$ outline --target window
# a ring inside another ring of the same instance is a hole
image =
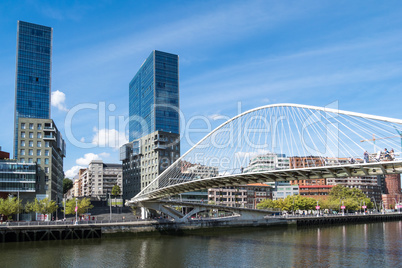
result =
[[[33,163],[33,159],[31,158],[29,158],[28,161],[28,163]]]
[[[21,138],[25,138],[25,132],[21,132]]]
[[[39,148],[37,151],[37,156],[41,156],[41,150]]]
[[[45,147],[48,148],[50,146],[49,141],[45,141]]]
[[[21,142],[21,147],[24,147],[25,145],[25,141],[23,139]]]
[[[20,162],[23,163],[25,163],[25,159],[24,158],[20,158]]]
[[[41,159],[39,157],[37,160],[37,164],[41,164]]]
[[[23,149],[20,150],[20,155],[25,155],[25,150]]]
[[[21,129],[25,129],[26,127],[25,128],[25,123],[21,123]]]
[[[49,156],[49,150],[45,150],[45,156]]]
[[[33,141],[29,141],[29,147],[33,147]]]
[[[31,149],[29,149],[29,155],[32,156],[33,156],[33,150]]]
[[[42,129],[42,124],[37,124],[37,129],[40,130]]]
[[[40,132],[37,133],[37,138],[40,139],[42,138],[42,133]]]
[[[45,158],[45,164],[48,165],[49,163],[49,158]]]
[[[45,182],[48,182],[49,181],[49,177],[47,176],[45,176]]]
[[[37,141],[37,147],[41,147],[41,141]]]
[[[29,129],[34,129],[34,124],[32,123],[29,124]]]
[[[49,173],[49,167],[45,167],[45,169],[44,167],[45,173]]]
[[[32,138],[34,137],[33,132],[29,132],[29,138],[33,139]]]

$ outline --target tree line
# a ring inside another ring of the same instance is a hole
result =
[[[319,199],[318,202],[320,209],[329,209],[335,211],[340,211],[343,204],[346,210],[351,211],[355,211],[360,210],[362,205],[366,205],[369,209],[373,208],[373,204],[369,198],[359,189],[355,188],[350,188],[340,185],[338,185],[333,187],[329,193],[328,198]],[[305,197],[300,195],[294,195],[292,196],[288,196],[284,199],[273,200],[271,199],[266,199],[258,204],[257,203],[257,208],[262,209],[278,208],[283,211],[312,210],[316,210],[317,203],[317,199],[309,197]]]
[[[4,215],[7,220],[11,220],[13,215],[24,213],[28,213],[35,212],[44,215],[48,214],[52,214],[59,208],[55,201],[45,198],[39,201],[36,197],[33,202],[27,202],[24,206],[22,203],[22,199],[17,199],[17,197],[9,197],[5,199],[0,199],[0,214]],[[93,208],[89,198],[82,198],[84,199],[77,200],[77,202],[73,199],[68,200],[65,205],[65,214],[68,215],[74,214],[76,213],[75,209],[77,204],[77,211],[78,215],[82,215],[88,210]],[[64,202],[63,207],[62,212],[64,212]]]

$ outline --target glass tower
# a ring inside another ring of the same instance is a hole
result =
[[[14,150],[14,158],[18,158],[18,153],[17,149],[18,143],[18,118],[31,118],[50,119],[51,81],[51,65],[52,43],[52,28],[22,21],[18,21],[17,34],[16,80],[15,89],[15,121]]]
[[[129,141],[135,140],[156,131],[162,131],[179,134],[179,82],[178,59],[178,55],[163,52],[154,50],[146,60],[129,84],[129,113],[130,117],[129,124]]]

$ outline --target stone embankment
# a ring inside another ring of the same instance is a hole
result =
[[[402,220],[402,214],[396,213],[391,214],[350,215],[346,215],[311,217],[268,217],[263,219],[253,220],[240,220],[233,217],[220,218],[216,219],[196,219],[181,223],[168,220],[143,220],[119,222],[82,222],[76,225],[64,222],[58,222],[43,224],[25,223],[10,225],[0,225],[0,242],[21,242],[32,241],[55,240],[80,239],[92,239],[105,237],[134,235],[145,234],[177,234],[190,233],[196,231],[205,231],[230,227],[246,227],[287,226],[291,225],[296,226],[313,226],[337,224],[346,224],[365,223],[383,221],[393,221]]]

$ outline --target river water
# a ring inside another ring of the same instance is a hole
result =
[[[402,221],[391,222],[321,227],[268,227],[264,228],[224,229],[180,236],[164,235],[156,235],[116,238],[118,237],[86,240],[48,241],[0,244],[0,267],[396,267],[402,267]]]

